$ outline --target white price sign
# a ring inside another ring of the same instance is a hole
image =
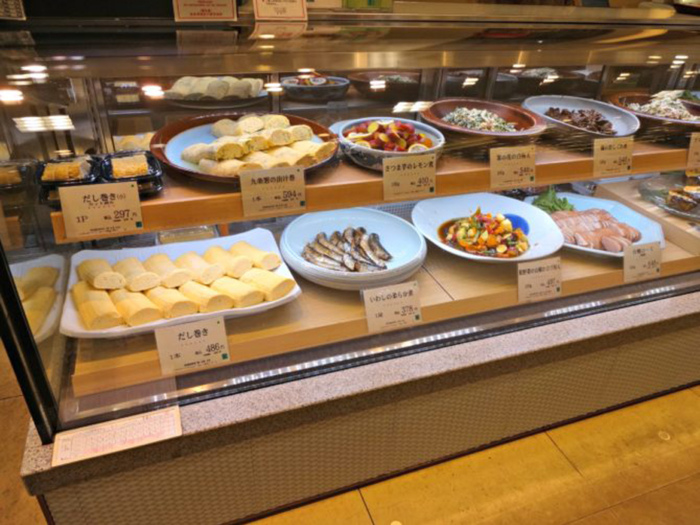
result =
[[[284,212],[303,212],[306,208],[305,181],[303,168],[297,166],[245,172],[240,173],[241,189],[241,194],[244,216],[249,217],[261,216]]]
[[[691,134],[689,146],[687,166],[687,170],[700,170],[700,132],[696,132]]]
[[[142,217],[137,182],[122,182],[120,183],[85,185],[58,187],[59,195],[67,238],[91,237],[124,233],[138,233],[143,227]]]
[[[658,242],[653,243],[639,244],[634,244],[626,247],[624,253],[624,283],[630,283],[660,277],[661,273],[661,248]]]
[[[306,21],[308,17],[307,13],[306,0],[253,0],[254,12],[256,20],[272,20],[295,21]]]
[[[387,158],[383,158],[383,184],[385,201],[417,199],[435,196],[436,178],[436,157],[434,153],[425,155],[415,155]]]
[[[495,190],[536,185],[536,148],[533,144],[526,146],[490,148],[490,187]]]
[[[562,292],[561,261],[559,257],[545,259],[529,262],[519,263],[517,268],[518,276],[518,301],[524,303],[552,299],[560,297]]]
[[[415,280],[414,281],[399,284],[364,290],[362,291],[369,333],[374,333],[404,328],[420,323],[422,319],[418,284]]]
[[[595,139],[594,144],[594,175],[597,177],[607,177],[623,175],[631,173],[632,165],[633,148],[634,142],[633,137],[620,137],[618,138],[607,138]]]
[[[155,329],[155,336],[161,367],[163,374],[171,374],[185,370],[189,371],[227,364],[231,361],[223,316],[190,323]]]

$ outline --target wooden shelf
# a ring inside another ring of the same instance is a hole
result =
[[[204,183],[180,177],[168,177],[164,189],[157,197],[141,202],[144,225],[143,233],[203,225],[222,224],[244,220],[240,193],[231,193],[231,186]],[[337,167],[329,167],[309,176],[307,182],[307,210],[311,212],[383,203],[382,175],[358,167],[342,160]],[[538,146],[537,161],[537,184],[542,185],[594,179],[591,153],[561,151],[550,146]],[[446,155],[439,161],[436,196],[442,196],[490,190],[490,171],[487,163]],[[688,150],[639,142],[635,144],[632,174],[684,169]],[[92,239],[67,239],[62,212],[52,212],[51,217],[56,243],[78,242]]]
[[[358,292],[346,292],[327,289],[298,278],[303,292],[299,299],[282,307],[256,316],[230,320],[226,322],[230,351],[236,363],[362,337],[368,334],[362,301]],[[518,305],[516,265],[498,265],[482,264],[455,257],[431,245],[425,264],[413,277],[419,283],[424,323],[431,323]],[[79,340],[72,382],[74,394],[78,397],[161,379],[160,365],[153,334],[117,340]],[[561,254],[563,273],[563,296],[570,296],[623,285],[622,260],[589,256],[564,249]],[[662,259],[662,277],[700,270],[700,228],[687,233],[694,236],[694,243],[682,238],[683,248],[668,236]],[[658,208],[648,209],[655,220],[659,221],[667,232],[675,226],[671,217]],[[636,188],[619,188],[606,197],[624,201],[635,198]]]

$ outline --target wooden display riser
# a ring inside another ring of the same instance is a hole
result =
[[[205,183],[181,177],[168,177],[164,189],[158,196],[142,202],[143,233],[195,226],[228,223],[244,220],[240,193],[231,193],[231,186]],[[308,175],[306,197],[308,212],[384,203],[381,174],[364,169],[342,160],[337,167],[329,167]],[[592,154],[559,150],[550,146],[537,145],[537,185],[565,183],[594,178]],[[490,190],[490,171],[487,163],[446,155],[438,163],[436,197]],[[632,174],[683,169],[687,161],[687,149],[635,142]],[[51,213],[51,217],[56,243],[64,243],[91,240],[86,238],[76,239],[66,238],[62,211]]]
[[[321,287],[299,278],[303,292],[298,300],[277,309],[252,317],[230,320],[226,322],[230,352],[235,363],[361,337],[368,334],[362,301],[358,292],[337,291]],[[419,282],[424,323],[429,323],[518,305],[516,264],[498,265],[476,263],[455,257],[431,246],[424,266],[413,278]],[[79,340],[72,383],[74,394],[78,397],[155,380],[162,378],[153,334],[118,340]],[[622,260],[587,256],[564,250],[561,254],[563,271],[563,295],[568,296],[623,285]],[[670,276],[700,269],[700,252],[692,253],[668,241],[663,253],[662,276]]]

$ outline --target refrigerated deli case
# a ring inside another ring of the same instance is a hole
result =
[[[318,16],[296,32],[247,24],[215,29],[143,24],[111,34],[100,25],[71,36],[51,24],[28,30],[23,47],[2,46],[2,138],[2,337],[34,421],[29,433],[22,474],[29,491],[40,498],[54,523],[219,523],[241,520],[700,381],[700,87],[700,27],[694,18],[644,16],[626,23],[476,23],[467,17],[432,22],[426,15]],[[182,437],[52,468],[52,444],[57,434],[180,405]]]

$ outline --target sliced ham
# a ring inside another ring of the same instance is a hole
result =
[[[567,243],[589,248],[600,249],[615,253],[623,251],[626,246],[641,240],[641,233],[630,225],[617,221],[608,211],[597,209],[592,209],[581,212],[573,211],[561,211],[555,212],[551,216],[560,228]]]

